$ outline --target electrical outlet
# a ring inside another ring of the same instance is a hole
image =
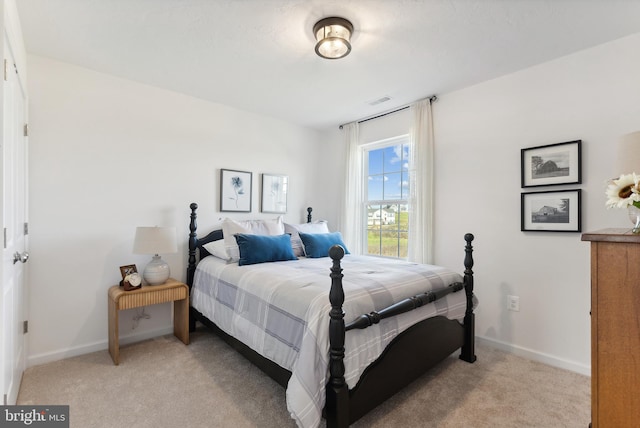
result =
[[[519,296],[508,295],[507,298],[507,309],[511,311],[518,311],[520,310],[519,301]]]

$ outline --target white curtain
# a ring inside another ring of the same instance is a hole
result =
[[[363,225],[362,204],[365,199],[363,188],[363,157],[359,145],[359,125],[356,121],[342,126],[347,150],[345,169],[345,190],[343,207],[342,212],[342,223],[341,227],[345,244],[351,254],[362,254],[363,244]]]
[[[410,184],[409,207],[409,238],[408,259],[412,262],[433,264],[433,223],[434,176],[433,147],[434,143],[433,130],[433,122],[431,104],[429,98],[410,105],[413,123],[410,135],[410,151],[409,174]]]

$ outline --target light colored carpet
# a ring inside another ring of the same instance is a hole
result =
[[[284,389],[265,375],[209,331],[202,328],[191,335],[191,343],[188,347],[171,335],[122,347],[120,366],[114,366],[107,350],[30,368],[24,373],[18,404],[69,404],[71,427],[83,428],[156,427],[296,427],[286,409]],[[478,361],[473,364],[466,363],[453,356],[397,394],[356,423],[357,427],[523,427],[587,427],[590,421],[590,378],[534,362],[485,346],[477,346]]]

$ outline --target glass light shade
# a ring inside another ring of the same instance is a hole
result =
[[[150,285],[156,285],[163,284],[170,277],[170,270],[169,265],[158,255],[161,254],[177,253],[177,246],[176,231],[174,227],[137,227],[135,236],[133,252],[136,254],[153,254],[152,260],[148,263],[143,272],[143,277],[146,283]]]
[[[622,136],[619,141],[618,148],[618,156],[617,161],[613,175],[614,177],[618,177],[622,174],[628,174],[633,173],[640,174],[640,131],[636,131]]]
[[[314,27],[314,34],[317,41],[315,48],[316,53],[323,58],[332,59],[336,59],[341,58],[349,54],[351,50],[350,38],[353,31],[353,25],[346,19],[335,17],[326,18],[316,23]]]

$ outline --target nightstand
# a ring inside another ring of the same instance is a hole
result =
[[[174,279],[170,278],[164,284],[151,286],[143,285],[140,289],[128,291],[117,285],[110,287],[108,294],[108,310],[109,352],[115,365],[119,365],[119,338],[118,315],[119,310],[134,308],[169,302],[173,302],[174,318],[174,335],[182,341],[185,345],[189,344],[188,318],[189,314],[189,291],[187,285]]]

